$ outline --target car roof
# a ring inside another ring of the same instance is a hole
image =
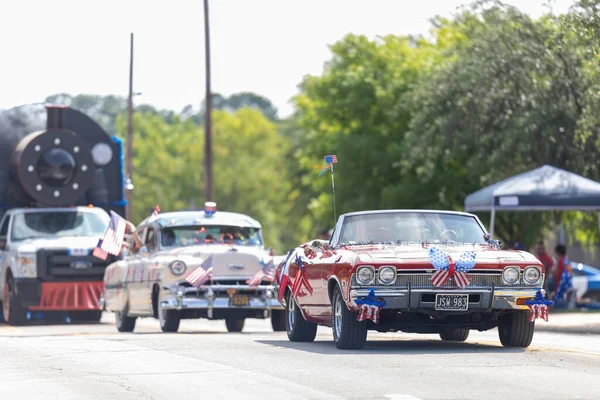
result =
[[[217,211],[213,214],[207,216],[204,211],[177,211],[173,212],[160,213],[155,217],[148,217],[139,225],[151,222],[164,226],[193,225],[228,225],[261,229],[261,225],[258,221],[244,214],[220,211]]]
[[[10,209],[8,212],[16,214],[19,213],[26,213],[49,212],[87,212],[104,214],[108,214],[104,209],[97,207],[75,206],[77,207],[39,207]]]
[[[476,217],[476,215],[471,213],[464,212],[458,211],[444,210],[422,209],[385,209],[381,210],[371,210],[352,212],[343,214],[344,217],[349,216],[361,215],[370,214],[395,213],[432,213],[447,214],[460,215],[472,217]]]

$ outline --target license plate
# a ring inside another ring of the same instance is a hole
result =
[[[249,304],[249,296],[245,295],[233,295],[230,299],[230,305],[233,306],[248,306]]]
[[[436,294],[435,310],[458,311],[467,311],[468,307],[468,294]]]

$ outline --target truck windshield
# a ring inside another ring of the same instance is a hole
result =
[[[48,239],[64,237],[83,236],[97,236],[101,237],[104,233],[109,223],[109,217],[100,213],[92,212],[70,211],[54,211],[50,212],[28,212],[15,215],[12,226],[11,241],[20,241],[30,239],[37,239],[41,238]]]

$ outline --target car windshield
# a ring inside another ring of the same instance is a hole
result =
[[[223,225],[196,225],[192,226],[181,226],[163,227],[161,234],[162,247],[172,247],[189,246],[205,244],[228,244],[246,246],[262,246],[263,244],[261,233],[259,228],[255,228]]]
[[[485,244],[484,231],[475,218],[467,215],[445,213],[399,212],[397,213],[377,213],[347,216],[344,220],[341,230],[339,242],[348,244],[370,242],[423,242],[427,243],[444,242],[469,243]]]
[[[46,212],[28,212],[15,215],[12,226],[11,241],[20,241],[28,239],[37,239],[41,238],[48,239],[64,237],[83,236],[102,236],[105,232],[110,220],[108,215],[95,212],[69,211],[51,211]]]

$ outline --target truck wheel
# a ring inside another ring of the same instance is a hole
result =
[[[333,298],[332,311],[332,323],[333,337],[337,348],[342,349],[361,349],[366,345],[367,331],[367,321],[357,321],[357,313],[349,310],[346,305],[339,287],[336,287]]]
[[[470,330],[462,328],[443,328],[440,334],[440,338],[444,341],[460,341],[460,342],[464,341],[468,338]]]
[[[276,310],[271,312],[271,322],[272,328],[274,332],[282,331],[286,331],[286,324],[285,311]]]
[[[311,342],[315,339],[318,325],[305,320],[290,291],[286,300],[286,328],[288,339],[293,342]]]
[[[20,297],[13,291],[14,285],[12,278],[9,277],[3,288],[2,311],[4,320],[7,324],[15,326],[24,325],[27,320],[27,309],[22,307]]]
[[[226,327],[229,333],[230,332],[241,332],[243,329],[245,323],[245,319],[238,319],[226,318],[225,321]]]
[[[117,328],[119,332],[133,332],[135,327],[137,317],[129,317],[127,314],[127,307],[122,311],[115,312],[115,321]]]
[[[535,322],[529,322],[529,311],[514,311],[505,315],[500,318],[498,328],[500,341],[504,347],[528,347],[532,341],[535,326]]]
[[[177,332],[180,324],[181,316],[181,312],[178,310],[169,310],[165,309],[161,306],[161,302],[159,297],[158,308],[158,313],[160,325],[162,331],[168,333],[172,333]]]
[[[87,311],[73,312],[69,314],[72,322],[89,322],[98,323],[101,319],[102,315],[102,311],[99,310],[95,311]]]

